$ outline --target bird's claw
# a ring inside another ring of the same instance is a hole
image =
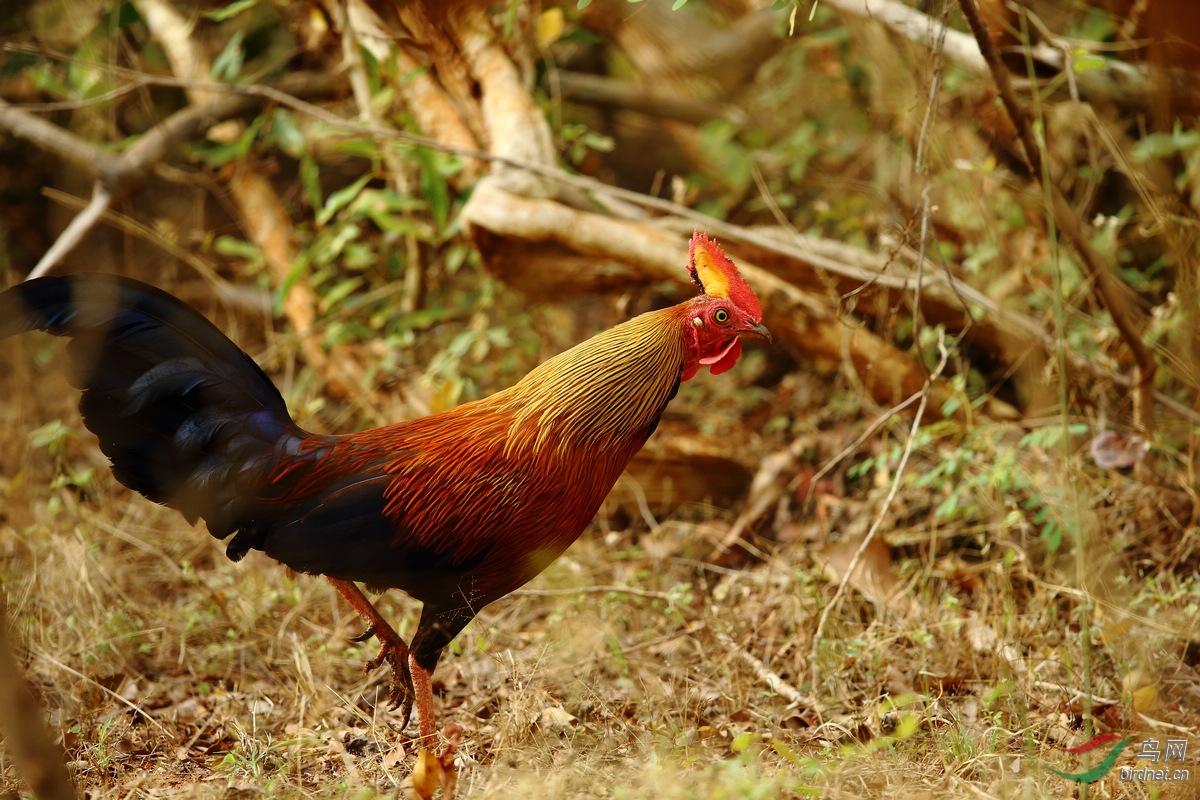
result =
[[[377,655],[366,663],[364,671],[368,674],[386,662],[392,668],[392,677],[388,700],[390,710],[400,709],[401,720],[400,729],[406,728],[410,720],[415,694],[409,663],[407,646],[402,642],[384,640]],[[373,627],[370,632],[374,635]]]
[[[350,641],[357,643],[365,642],[376,635],[376,626],[370,625],[363,633],[355,637],[351,637]]]

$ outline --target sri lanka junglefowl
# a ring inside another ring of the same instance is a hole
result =
[[[82,390],[81,413],[120,482],[154,501],[177,509],[192,523],[202,518],[235,561],[256,549],[299,572],[324,575],[366,621],[383,646],[367,667],[392,666],[392,698],[408,715],[415,701],[422,745],[432,745],[436,732],[430,677],[444,648],[482,608],[540,573],[582,533],[635,453],[644,445],[679,386],[705,365],[716,375],[735,365],[744,335],[770,340],[758,298],[717,244],[697,231],[691,241],[689,270],[701,294],[681,304],[640,315],[551,358],[508,389],[432,416],[356,433],[332,436],[307,433],[291,419],[280,393],[256,363],[193,308],[152,286],[115,275],[85,274],[34,279],[0,293],[0,338],[36,329],[67,338],[72,384]],[[421,619],[409,646],[378,613],[356,584],[378,589],[398,588],[423,603]]]

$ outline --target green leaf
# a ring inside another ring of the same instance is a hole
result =
[[[675,0],[672,6],[672,10],[674,11],[678,10],[684,6],[687,2],[687,0]]]
[[[209,10],[202,12],[202,16],[215,22],[220,22],[228,20],[249,9],[257,5],[258,0],[236,0],[223,8]]]
[[[378,157],[378,149],[376,145],[372,140],[353,138],[335,142],[333,149],[341,153],[366,159],[372,160]]]
[[[577,8],[580,10],[584,10],[591,4],[592,0],[578,0]]]
[[[293,158],[299,158],[304,152],[306,148],[306,139],[296,122],[294,115],[285,108],[276,108],[272,115],[271,139],[278,144],[283,151]]]
[[[263,257],[260,249],[252,243],[227,235],[217,236],[213,244],[213,249],[219,254],[227,257],[238,258],[251,262],[262,263]]]
[[[348,205],[358,196],[373,177],[372,173],[367,173],[352,184],[333,193],[317,215],[316,220],[318,226],[324,226],[339,211]]]
[[[232,82],[239,76],[244,60],[244,52],[242,46],[244,31],[237,30],[226,44],[222,51],[214,61],[209,75],[213,80]]]
[[[466,260],[468,255],[467,245],[460,243],[453,244],[446,254],[443,268],[445,273],[451,276],[455,274]]]
[[[1072,50],[1072,69],[1074,73],[1079,74],[1089,71],[1104,69],[1106,66],[1106,59],[1089,52],[1085,49],[1081,47]]]
[[[312,263],[318,266],[323,266],[331,263],[342,256],[347,246],[359,236],[361,232],[359,226],[351,223],[332,227],[323,232],[315,241],[311,251],[311,256]],[[329,235],[332,230],[333,235]]]
[[[414,234],[422,238],[428,238],[428,232],[422,233],[422,225],[416,220],[406,215],[410,212],[426,209],[426,202],[419,199],[400,194],[391,189],[365,189],[350,206],[348,213],[352,218],[365,217],[371,220],[382,230],[388,233],[400,235]]]
[[[63,424],[62,420],[55,419],[30,432],[28,435],[31,445],[36,448],[45,448],[55,457],[61,453],[66,443],[75,437],[75,431]]]
[[[731,742],[730,749],[735,753],[740,753],[744,751],[754,742],[757,736],[754,732],[747,732],[739,735]]]
[[[450,198],[446,179],[438,169],[438,159],[436,154],[424,148],[414,151],[420,166],[419,180],[421,193],[429,203],[429,207],[435,222],[436,230],[440,233],[445,229],[449,216]]]
[[[316,162],[306,150],[300,154],[299,165],[299,175],[304,189],[312,208],[316,209],[321,207],[323,202],[319,178],[319,168]]]
[[[1144,162],[1152,159],[1169,158],[1182,151],[1188,151],[1200,145],[1200,133],[1194,130],[1184,131],[1178,119],[1171,133],[1153,133],[1146,136],[1134,144],[1131,150],[1133,159],[1138,162]]]
[[[320,309],[322,313],[326,313],[344,299],[363,285],[364,281],[362,277],[353,277],[344,280],[335,285],[332,289],[324,293],[320,301]]]
[[[408,330],[425,330],[440,322],[454,317],[457,312],[453,309],[447,308],[434,308],[422,309],[396,317],[392,322],[395,327]]]

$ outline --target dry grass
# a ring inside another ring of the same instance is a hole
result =
[[[1042,486],[1077,479],[1082,542],[1051,555],[1000,488],[980,486],[976,511],[959,523],[934,525],[930,509],[944,489],[906,490],[887,538],[900,594],[877,602],[854,592],[833,617],[816,687],[809,686],[812,629],[833,588],[812,557],[826,537],[823,524],[803,515],[758,559],[718,568],[692,559],[699,543],[721,538],[695,508],[649,532],[599,524],[529,588],[486,609],[447,653],[437,674],[441,721],[463,726],[459,792],[466,797],[742,798],[747,797],[1059,797],[1077,788],[1043,768],[1080,769],[1096,760],[1060,752],[1083,739],[1078,688],[1120,702],[1095,712],[1098,729],[1133,730],[1138,738],[1194,738],[1199,714],[1196,529],[1134,520],[1125,502],[1142,490],[1126,477],[1097,475],[1079,462],[1029,457],[1025,466]],[[17,358],[13,378],[30,392],[0,404],[0,580],[25,670],[63,743],[76,784],[91,797],[394,796],[410,765],[409,736],[391,711],[378,705],[386,676],[361,673],[371,648],[350,643],[361,624],[324,581],[289,573],[258,554],[234,565],[206,532],[116,486],[89,438],[68,442],[58,457],[30,444],[29,431],[57,417],[79,430],[73,395],[54,368],[31,378],[27,361]],[[1187,784],[1118,783],[1114,774],[1091,787],[1091,797],[1187,797],[1200,792],[1200,769]],[[872,513],[880,482],[863,480],[839,501],[830,529],[851,530]],[[822,716],[767,689],[764,669],[824,702]],[[418,612],[402,595],[386,595],[380,609],[410,634]],[[16,768],[0,748],[0,791],[23,792]],[[1144,716],[1179,728],[1156,726],[1130,710],[1130,691],[1153,687]],[[914,472],[928,471],[946,454],[930,444]],[[50,487],[88,468],[95,468],[95,481]]]

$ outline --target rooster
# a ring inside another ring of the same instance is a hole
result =
[[[72,384],[81,390],[80,411],[120,482],[156,502],[178,509],[191,524],[202,518],[214,538],[230,538],[226,552],[235,561],[256,549],[297,571],[325,576],[361,616],[382,647],[366,667],[392,666],[392,698],[407,719],[415,703],[423,754],[437,736],[431,678],[443,648],[487,605],[537,576],[582,533],[629,462],[651,435],[680,384],[706,365],[714,375],[734,367],[746,335],[771,341],[758,298],[717,243],[698,231],[691,239],[688,268],[701,294],[675,306],[646,313],[611,328],[544,362],[507,390],[435,415],[343,436],[306,433],[291,419],[281,395],[258,365],[193,308],[170,295],[136,280],[99,273],[37,278],[0,293],[0,339],[36,329],[67,338]],[[419,626],[407,646],[356,584],[379,590],[399,588],[423,604]],[[437,761],[448,768],[455,738],[446,727],[451,743]]]

